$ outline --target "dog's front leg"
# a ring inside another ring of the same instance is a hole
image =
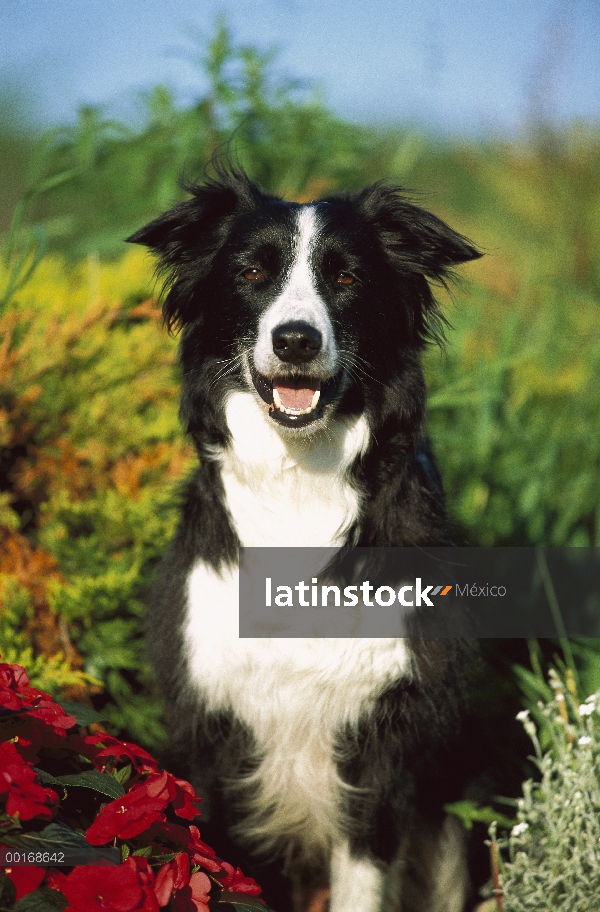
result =
[[[395,912],[400,909],[400,864],[396,860],[390,865],[380,865],[365,856],[357,857],[351,854],[348,843],[344,843],[334,848],[331,860],[330,873],[331,895],[329,912]]]

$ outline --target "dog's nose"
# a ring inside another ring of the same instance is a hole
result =
[[[320,332],[309,324],[298,321],[284,323],[272,331],[273,350],[279,359],[283,361],[297,364],[307,362],[316,357],[322,346],[322,337]]]

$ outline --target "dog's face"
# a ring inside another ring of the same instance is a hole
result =
[[[168,278],[164,311],[168,326],[183,326],[182,358],[189,395],[209,395],[218,400],[233,386],[251,389],[283,432],[308,433],[327,421],[344,400],[361,400],[360,408],[417,356],[427,336],[434,336],[438,310],[426,279],[442,281],[453,265],[478,257],[478,251],[437,218],[407,201],[398,189],[379,184],[359,193],[336,196],[306,205],[285,202],[260,191],[244,175],[220,173],[220,181],[190,188],[193,196],[128,239],[155,249]]]

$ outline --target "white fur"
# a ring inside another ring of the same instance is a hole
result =
[[[246,547],[331,547],[341,544],[344,534],[357,516],[360,503],[360,494],[346,478],[351,463],[367,448],[369,433],[366,419],[337,419],[310,436],[286,434],[266,413],[266,409],[253,393],[237,392],[230,395],[226,407],[227,423],[232,435],[231,447],[221,455],[222,475],[228,508],[242,545]]]
[[[281,362],[273,351],[272,334],[277,327],[290,321],[305,321],[321,333],[322,341],[321,351],[311,363],[312,368],[317,368],[321,376],[333,376],[338,370],[339,355],[336,344],[332,325],[325,305],[317,291],[310,261],[310,255],[318,236],[319,224],[314,206],[305,206],[298,210],[296,228],[296,241],[293,262],[285,285],[277,299],[266,311],[260,319],[256,343],[253,352],[254,362],[259,372],[269,376],[276,375],[281,368]]]
[[[354,858],[350,855],[347,842],[337,845],[332,854],[331,865],[331,892],[330,909],[339,912],[381,912],[386,883],[384,872],[367,860]],[[390,912],[396,907],[391,907]]]
[[[189,607],[185,635],[192,680],[208,703],[209,710],[232,710],[249,728],[256,739],[261,765],[242,785],[244,789],[244,805],[250,815],[244,824],[243,836],[266,852],[283,846],[288,840],[300,840],[309,856],[324,857],[341,838],[338,810],[342,789],[347,788],[339,779],[334,760],[334,738],[343,725],[356,725],[360,717],[393,682],[409,672],[409,656],[403,639],[325,639],[279,638],[255,640],[238,638],[238,572],[231,570],[220,576],[203,564],[198,564],[189,579]]]

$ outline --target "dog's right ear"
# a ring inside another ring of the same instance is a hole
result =
[[[185,189],[191,194],[191,198],[179,204],[127,238],[127,242],[144,245],[152,249],[158,256],[157,273],[165,279],[162,291],[164,321],[171,332],[198,318],[198,287],[209,273],[214,257],[229,235],[232,219],[239,207],[253,203],[259,191],[242,172],[220,172],[218,181],[187,185]]]

